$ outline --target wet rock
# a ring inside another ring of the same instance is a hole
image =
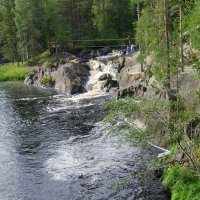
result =
[[[110,87],[109,93],[113,98],[117,98],[118,96],[118,89],[120,88],[116,87],[112,87],[111,89]]]
[[[163,174],[163,170],[165,169],[162,168],[156,168],[158,169],[154,170],[154,175],[155,177],[160,179],[161,178]]]
[[[99,81],[103,81],[108,79],[112,79],[112,76],[109,74],[104,74],[99,77]]]
[[[109,92],[112,87],[117,88],[118,88],[119,85],[117,81],[116,80],[108,79],[107,80],[106,79],[102,85],[102,88],[104,92]]]
[[[119,64],[118,67],[118,73],[122,72],[121,71],[125,66],[125,56]]]
[[[24,82],[27,84],[32,84],[36,85],[41,86],[42,81],[45,76],[49,76],[52,78],[52,82],[53,84],[48,85],[48,86],[69,94],[73,94],[82,93],[86,91],[84,87],[88,79],[90,69],[86,61],[81,59],[80,60],[76,60],[78,61],[74,63],[61,64],[58,62],[53,64],[52,67],[45,69],[41,69],[37,71],[35,76],[31,80],[30,78],[26,78]]]
[[[128,87],[130,88],[119,89],[118,92],[117,97],[133,96],[135,95],[135,92],[133,87]]]
[[[119,88],[119,84],[117,80],[112,80],[112,85],[111,83],[112,87],[117,88]]]
[[[83,58],[87,58],[90,57],[91,50],[89,49],[85,49],[81,50],[81,52],[79,53],[79,57]]]
[[[112,52],[112,49],[109,47],[105,47],[101,49],[99,49],[99,55],[102,56],[107,55],[107,54]]]
[[[31,85],[35,82],[34,81],[32,77],[26,77],[24,81],[25,84]]]
[[[82,174],[77,178],[82,179],[84,178],[84,175]]]

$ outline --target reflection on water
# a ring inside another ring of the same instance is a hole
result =
[[[48,90],[24,85],[21,83],[0,83],[0,200],[57,200],[118,199],[147,199],[143,194],[143,190],[140,185],[140,181],[136,178],[131,179],[126,186],[120,187],[115,187],[116,183],[123,183],[126,178],[141,169],[140,154],[139,148],[131,148],[126,145],[119,148],[116,138],[105,138],[106,127],[101,122],[106,114],[101,109],[101,105],[110,97],[106,96],[93,96],[79,95],[71,97]],[[158,195],[159,191],[154,191],[148,199],[165,199],[162,196]]]

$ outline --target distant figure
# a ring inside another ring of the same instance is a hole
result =
[[[128,45],[127,48],[127,54],[130,54],[131,52],[131,45]]]
[[[132,54],[135,50],[135,48],[133,44],[131,46],[131,52]]]
[[[132,36],[130,35],[128,35],[128,38],[127,38],[129,42],[129,45],[131,45]]]

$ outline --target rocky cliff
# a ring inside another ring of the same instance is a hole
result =
[[[146,72],[141,72],[141,66],[137,60],[139,53],[138,51],[128,55],[124,55],[120,50],[113,50],[109,48],[105,48],[98,50],[83,50],[78,53],[61,53],[61,54],[52,56],[44,61],[39,68],[34,69],[28,73],[24,83],[41,86],[50,87],[61,91],[70,94],[83,93],[92,90],[96,90],[99,92],[109,92],[114,98],[123,97],[127,95],[134,96],[141,96],[145,95],[149,97],[164,96],[165,94],[163,86],[156,81],[155,77],[146,76]],[[196,71],[192,68],[186,68],[185,72],[181,72],[178,76],[178,86],[182,94],[188,98],[195,98],[196,93],[195,92],[198,87],[200,87],[200,83],[196,76]],[[151,59],[147,59],[144,65],[144,69],[152,65]],[[172,81],[172,87],[176,88],[177,84],[177,76]]]

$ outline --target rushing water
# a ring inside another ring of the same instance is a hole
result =
[[[123,145],[119,148],[118,138],[115,137],[111,138],[106,137],[106,127],[101,122],[105,115],[100,106],[109,98],[105,95],[92,97],[85,95],[79,95],[71,97],[51,91],[23,85],[22,83],[0,83],[0,200],[87,200],[126,199],[135,200],[144,199],[161,200],[165,198],[160,194],[160,183],[157,181],[151,181],[151,187],[144,190],[140,180],[132,175],[138,172],[142,166],[139,149]]]

